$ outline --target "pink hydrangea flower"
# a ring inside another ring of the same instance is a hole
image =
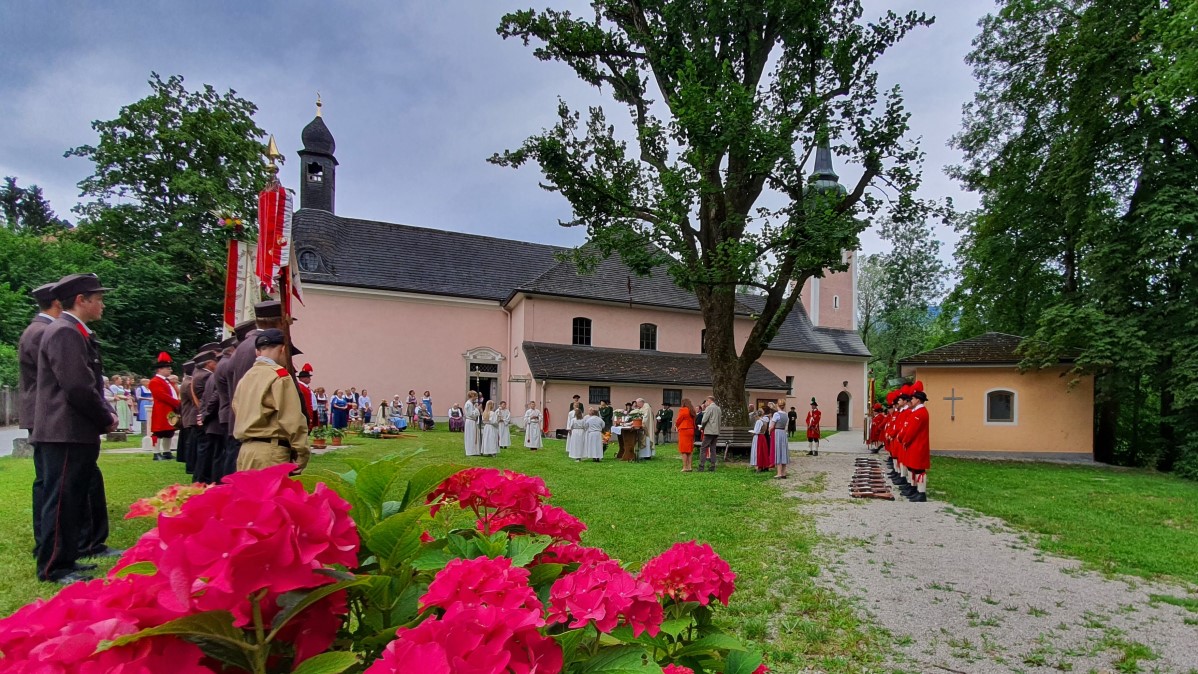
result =
[[[763,663],[756,668],[752,674],[767,674],[771,671],[766,664]]]
[[[706,606],[713,598],[726,605],[735,588],[734,583],[736,576],[728,564],[717,555],[710,545],[690,541],[676,544],[660,555],[646,562],[640,573],[640,579],[650,584],[659,596],[681,602],[694,601]]]
[[[556,674],[561,671],[563,662],[561,649],[553,639],[540,634],[536,627],[539,617],[526,610],[511,611],[493,607],[481,607],[459,611],[441,619],[427,620],[414,628],[399,628],[396,640],[389,644],[381,657],[366,670],[366,674],[514,674]]]
[[[321,484],[309,495],[300,483],[287,477],[294,466],[288,464],[232,474],[223,483],[189,499],[176,517],[159,516],[156,538],[140,542],[121,559],[120,567],[140,561],[152,561],[167,582],[158,599],[172,610],[232,610],[240,627],[252,619],[248,596],[264,589],[269,592],[263,608],[271,608],[280,593],[331,583],[332,579],[315,571],[335,564],[356,568],[359,539],[347,502]]]
[[[541,478],[510,471],[486,468],[472,468],[460,472],[448,478],[429,495],[428,502],[433,503],[432,513],[436,513],[444,504],[457,502],[461,508],[473,510],[477,518],[476,527],[486,535],[511,527],[521,527],[534,534],[547,535],[560,540],[577,542],[587,526],[561,508],[542,503],[552,495]]]
[[[172,637],[154,637],[94,654],[101,641],[113,640],[182,616],[159,605],[155,599],[157,586],[162,581],[154,576],[132,575],[117,580],[99,579],[69,586],[50,599],[35,601],[0,621],[0,672],[16,674],[102,674],[113,672],[128,674],[168,671],[189,674],[208,674],[211,670],[200,665],[203,654],[197,646]]]
[[[621,619],[632,627],[635,637],[646,631],[652,636],[658,635],[663,617],[663,610],[652,587],[638,580],[625,570],[614,560],[581,565],[578,570],[559,578],[551,587],[549,623],[570,621],[569,628],[582,627],[593,621],[600,632],[608,633],[617,627]]]
[[[445,610],[445,619],[465,610],[486,606],[510,610],[530,610],[540,619],[542,605],[528,582],[530,573],[526,568],[512,567],[510,558],[502,557],[492,559],[480,557],[472,560],[454,559],[437,574],[419,603],[422,608],[437,607]],[[537,626],[544,625],[542,620]]]
[[[584,563],[593,563],[605,561],[611,558],[601,548],[586,547],[572,543],[557,543],[550,546],[534,559],[534,564],[554,563],[559,564]]]
[[[675,664],[669,664],[662,668],[663,674],[694,674],[694,672],[691,668]]]

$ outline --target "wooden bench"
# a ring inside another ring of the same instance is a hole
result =
[[[747,450],[751,449],[754,439],[751,427],[723,427],[718,437],[717,444],[723,446],[723,458],[726,462],[730,448],[743,448]]]

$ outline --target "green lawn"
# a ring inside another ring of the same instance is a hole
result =
[[[502,467],[542,476],[554,494],[553,501],[589,524],[583,543],[605,548],[612,555],[638,565],[675,542],[694,538],[711,543],[740,576],[730,609],[720,612],[728,627],[762,646],[777,673],[816,669],[827,672],[859,672],[873,667],[880,661],[886,638],[877,630],[858,621],[846,603],[812,583],[818,569],[811,550],[817,541],[811,517],[798,513],[795,500],[783,498],[775,483],[740,466],[715,473],[682,474],[674,446],[661,447],[658,459],[644,464],[571,462],[564,455],[564,442],[548,439],[544,451],[508,450],[497,459],[465,459],[461,449],[461,436],[440,430],[397,440],[345,439],[355,445],[314,459],[315,466],[340,469],[339,456],[378,457],[401,448],[423,446],[429,450],[418,462],[453,462]],[[33,477],[30,460],[0,459],[0,616],[35,597],[53,593],[57,587],[34,582],[28,489]],[[105,475],[113,529],[111,545],[128,547],[151,523],[147,520],[122,520],[128,504],[184,477],[180,463],[151,461],[147,455],[104,455],[100,462]]]
[[[983,461],[935,457],[928,481],[933,496],[1001,519],[1018,528],[1041,534],[1037,543],[1046,551],[1082,560],[1088,566],[1106,573],[1128,574],[1148,578],[1168,578],[1198,585],[1198,483],[1150,471],[1089,466]]]

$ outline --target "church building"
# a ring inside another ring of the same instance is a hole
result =
[[[663,268],[638,277],[617,256],[603,260],[593,274],[580,275],[573,264],[555,258],[567,248],[338,215],[335,198],[337,163],[333,136],[319,113],[301,132],[299,207],[293,218],[293,243],[306,303],[295,307],[293,333],[315,370],[314,387],[368,389],[374,402],[430,390],[436,418],[443,419],[452,403],[463,403],[467,390],[478,390],[484,399],[505,400],[518,417],[530,399],[549,409],[554,427],[576,393],[586,405],[607,400],[618,406],[641,396],[655,408],[688,398],[696,404],[711,393],[712,376],[703,348],[704,326],[695,295],[675,287]],[[869,354],[856,331],[856,252],[845,252],[849,270],[807,281],[798,304],[747,378],[746,404],[786,397],[804,414],[812,396],[820,402],[825,427],[860,431],[865,417],[866,364]],[[764,298],[742,295],[735,330],[742,346],[753,324],[752,313]],[[826,147],[815,164],[819,184],[839,187]]]

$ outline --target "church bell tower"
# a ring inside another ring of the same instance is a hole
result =
[[[318,95],[316,116],[302,131],[303,149],[298,152],[301,162],[300,209],[316,209],[335,213],[335,176],[338,163],[334,155],[335,149],[335,140],[322,118],[322,103]]]

